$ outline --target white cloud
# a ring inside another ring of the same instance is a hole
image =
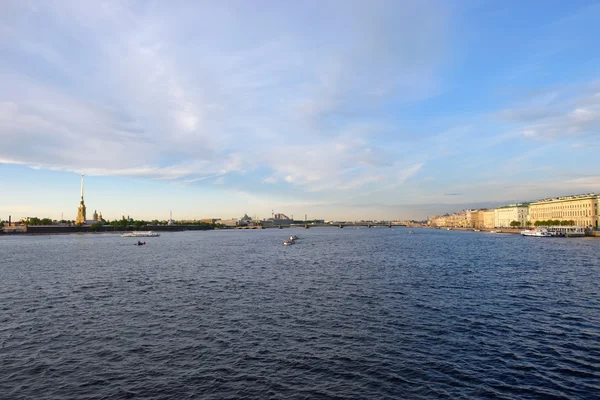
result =
[[[267,5],[214,3],[206,5],[179,3],[175,5],[119,2],[92,3],[71,1],[55,8],[51,3],[38,4],[35,11],[13,2],[1,20],[3,26],[0,55],[5,62],[0,72],[0,158],[3,162],[91,174],[176,179],[190,183],[206,181],[228,184],[218,174],[248,174],[245,179],[274,184],[283,181],[310,191],[355,189],[364,185],[388,183],[396,179],[389,154],[380,146],[373,143],[370,135],[384,123],[371,115],[386,100],[414,102],[438,93],[438,72],[444,61],[450,15],[443,4],[409,0],[401,5],[388,1],[364,2],[284,4],[262,10]],[[307,31],[302,14],[314,22]],[[265,179],[251,175],[252,171],[261,171]]]
[[[600,130],[600,99],[595,95],[599,84],[595,82],[589,84],[563,88],[554,92],[551,101],[541,100],[530,101],[521,107],[505,110],[498,114],[502,118],[519,126],[524,136],[537,139],[561,139],[567,137],[597,135]]]

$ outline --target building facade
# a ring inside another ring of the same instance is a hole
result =
[[[485,209],[479,209],[481,210],[476,210],[471,212],[471,223],[473,228],[476,229],[481,229],[486,228],[485,219],[485,213],[489,210]],[[489,220],[489,215],[488,218]]]
[[[523,227],[527,225],[529,210],[529,206],[524,204],[520,204],[516,205],[512,205],[503,207],[496,208],[494,211],[494,226],[500,228],[505,228],[512,227],[511,224],[514,221],[518,222],[520,227]]]
[[[530,204],[530,220],[533,225],[538,221],[546,221],[551,220],[563,222],[564,221],[573,221],[575,226],[579,226],[591,228],[598,228],[599,224],[599,208],[598,194],[591,194],[568,196],[541,200]]]
[[[494,210],[486,210],[482,212],[483,214],[483,228],[488,229],[494,228],[495,218],[495,214]]]

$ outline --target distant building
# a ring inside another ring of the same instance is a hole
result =
[[[11,221],[10,217],[9,216],[9,221],[3,223],[2,230],[5,233],[22,233],[27,231],[27,227],[23,221],[16,221],[18,222]]]
[[[514,221],[517,221],[521,227],[526,226],[528,220],[529,208],[528,204],[516,204],[514,205],[505,206],[503,207],[499,207],[494,210],[494,226],[500,228],[507,227],[511,227],[511,223]]]
[[[262,221],[261,221],[264,227],[265,227],[288,226],[292,224],[293,220],[288,217],[284,214],[280,213],[274,213],[271,218],[266,219]]]
[[[84,176],[82,173],[81,180],[81,196],[80,203],[78,207],[78,212],[77,217],[75,221],[76,224],[86,224],[86,207],[84,203]]]
[[[479,209],[481,210],[472,211],[471,214],[471,221],[472,227],[476,229],[480,229],[485,228],[484,213],[488,210],[484,209]]]
[[[234,227],[238,226],[239,220],[236,218],[231,218],[233,219],[228,219],[222,220],[224,219],[217,220],[216,224],[220,224],[227,227]]]
[[[495,213],[493,209],[489,210],[483,211],[483,228],[488,229],[494,228],[495,218]]]
[[[558,220],[559,221],[574,221],[575,226],[581,226],[591,228],[598,228],[599,224],[599,204],[598,195],[593,193],[586,194],[544,199],[530,204],[530,220],[533,225],[538,221]]]

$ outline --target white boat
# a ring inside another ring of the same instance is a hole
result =
[[[158,233],[150,231],[134,231],[132,232],[128,232],[121,235],[121,237],[132,237],[136,238],[143,237],[156,237],[160,236]]]
[[[480,232],[480,229],[473,229],[474,232]]]
[[[549,232],[552,236],[561,237],[585,237],[585,228],[580,226],[552,226],[547,228]]]
[[[525,236],[540,237],[552,237],[552,235],[547,229],[543,228],[544,229],[533,229],[521,231],[521,235]]]
[[[294,241],[298,239],[299,238],[295,235],[291,235],[289,240]]]
[[[490,233],[502,233],[502,231],[500,230],[491,230]]]
[[[286,239],[288,240],[284,240],[283,245],[292,245],[296,243],[294,242],[296,241],[292,240]]]

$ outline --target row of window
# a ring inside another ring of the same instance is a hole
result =
[[[558,217],[584,216],[592,216],[592,212],[590,210],[586,210],[584,211],[570,211],[560,212],[558,216],[557,214],[553,212],[546,212],[534,213],[533,212],[532,217],[538,219],[536,218]]]
[[[558,209],[569,208],[567,209],[582,208],[590,208],[592,205],[589,203],[585,203],[583,204],[573,204],[569,205],[551,206],[546,206],[545,209],[554,209],[554,210]]]

